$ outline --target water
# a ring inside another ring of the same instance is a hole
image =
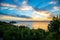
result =
[[[44,30],[48,30],[48,27],[47,27],[49,23],[50,22],[45,22],[47,21],[43,22],[38,21],[40,22],[35,21],[37,22],[33,21],[35,22],[31,21],[32,22],[27,21],[21,22],[22,21],[18,22],[15,24],[13,25],[21,26],[19,25],[24,25],[30,28],[38,29],[39,28]]]

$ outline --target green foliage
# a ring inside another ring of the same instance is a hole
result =
[[[4,22],[0,22],[0,36],[3,37],[3,40],[59,40],[60,36],[59,32],[58,34],[54,32],[49,32],[51,31],[46,32],[45,30],[39,29],[31,29],[25,26],[15,26],[9,23]]]
[[[60,17],[58,15],[57,17],[53,17],[53,19],[50,23],[48,27],[49,31],[54,32],[59,32],[60,24]]]
[[[53,34],[54,36],[54,40],[60,40],[60,16],[56,16],[58,17],[53,17],[53,19],[50,23],[48,27],[49,31],[55,33]],[[50,36],[49,37],[50,39]]]

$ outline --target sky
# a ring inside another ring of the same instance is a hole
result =
[[[47,20],[47,21],[51,20],[53,16],[60,15],[60,0],[0,0],[0,20],[37,20],[40,21],[38,20],[43,21]]]

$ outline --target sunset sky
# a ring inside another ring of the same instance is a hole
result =
[[[58,13],[60,16],[60,0],[0,0],[0,20],[38,20],[42,21],[45,20],[43,21],[47,20],[47,21],[52,19],[52,17],[57,15]]]

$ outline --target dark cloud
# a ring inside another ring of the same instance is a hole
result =
[[[30,16],[22,15],[16,15],[10,14],[10,15],[5,13],[1,13],[0,11],[0,14],[5,15],[16,17],[21,18],[32,18]]]

